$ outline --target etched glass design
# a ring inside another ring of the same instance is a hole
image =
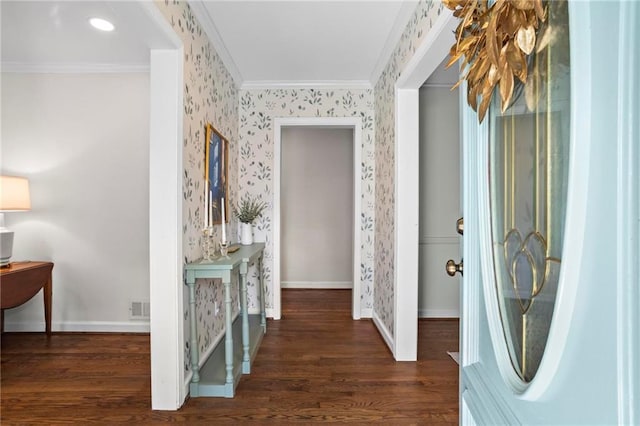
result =
[[[490,177],[492,242],[495,278],[502,324],[513,367],[524,382],[530,382],[538,370],[545,348],[552,319],[559,281],[563,241],[568,179],[570,128],[570,85],[568,13],[566,1],[551,1],[545,4],[548,19],[539,28],[535,51],[529,56],[526,83],[517,81],[512,102],[503,113],[500,109],[500,96],[495,96],[489,112],[490,142]]]

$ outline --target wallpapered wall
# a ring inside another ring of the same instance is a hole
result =
[[[238,91],[231,76],[200,26],[187,3],[167,0],[155,3],[182,41],[184,50],[184,117],[183,140],[183,247],[184,261],[189,262],[202,257],[201,233],[203,226],[205,125],[209,122],[229,140],[229,202],[235,202],[238,185],[238,136]],[[196,305],[199,350],[202,354],[224,331],[224,319],[223,286],[213,284],[212,279],[205,283],[197,282]],[[190,340],[188,309],[188,292],[185,285],[184,309],[185,361],[185,371],[190,370]],[[231,292],[234,296],[233,307],[238,307],[237,289]],[[215,230],[219,239],[220,225]],[[216,304],[220,309],[215,312]]]
[[[440,1],[421,0],[375,87],[375,130],[376,136],[375,153],[375,258],[374,313],[382,322],[391,336],[394,336],[394,298],[394,244],[395,222],[394,218],[395,200],[394,196],[395,150],[395,83],[422,40],[432,27],[435,20],[442,12],[444,7]]]
[[[264,275],[267,292],[267,307],[273,307],[272,279],[273,261],[273,159],[274,149],[273,118],[281,117],[362,117],[362,196],[361,239],[362,309],[375,311],[389,332],[393,334],[394,216],[394,83],[443,8],[441,2],[421,1],[385,69],[373,90],[357,89],[275,89],[238,91],[229,73],[186,3],[173,0],[166,0],[155,3],[184,43],[185,59],[184,67],[183,208],[183,250],[185,263],[201,257],[200,238],[203,219],[204,127],[209,121],[230,141],[229,182],[229,201],[234,204],[238,194],[253,194],[268,202],[268,209],[256,223],[255,238],[266,243]],[[208,282],[197,285],[197,317],[200,350],[205,351],[221,334],[224,328],[224,310],[222,287]],[[184,305],[185,341],[185,371],[189,370],[190,350],[189,346],[188,307]],[[249,276],[250,308],[257,308],[256,272]],[[229,230],[236,228],[235,218]],[[213,312],[216,305],[220,307],[219,312]]]
[[[273,292],[272,273],[274,264],[273,253],[273,205],[274,129],[273,120],[277,117],[360,117],[362,121],[362,161],[361,168],[362,178],[361,221],[359,225],[361,230],[361,309],[370,311],[373,303],[374,215],[374,112],[373,91],[365,89],[286,89],[242,90],[240,97],[240,117],[239,140],[240,144],[238,185],[240,193],[258,196],[268,204],[268,208],[255,223],[255,236],[257,240],[266,242],[264,262],[264,279],[266,287],[266,303],[269,308],[273,307]],[[255,309],[257,305],[256,277],[255,273],[249,273],[249,307]]]

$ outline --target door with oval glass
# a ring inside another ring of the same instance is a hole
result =
[[[483,105],[491,91],[472,91],[482,94],[477,113],[469,106],[463,107],[464,273],[461,294],[461,424],[639,424],[640,403],[631,396],[637,394],[640,381],[640,333],[638,315],[638,130],[634,135],[627,129],[638,128],[638,86],[628,84],[638,72],[638,59],[628,59],[618,46],[638,47],[639,30],[632,24],[640,15],[638,2],[513,2],[505,14],[524,14],[528,4],[545,8],[529,55],[511,49],[525,44],[523,40],[488,54],[488,62],[494,56],[502,68],[491,71],[512,78],[511,83],[499,82],[490,104]],[[450,275],[463,274],[463,263],[451,260],[445,266]],[[460,101],[467,104],[467,92]]]

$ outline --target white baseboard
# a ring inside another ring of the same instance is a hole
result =
[[[274,309],[272,308],[267,308],[265,309],[266,317],[269,318],[274,319]]]
[[[372,316],[374,324],[377,328],[383,338],[383,339],[393,354],[395,355],[395,348],[393,338],[391,334],[386,327],[375,311],[374,310]]]
[[[150,333],[150,325],[149,321],[116,322],[98,321],[87,321],[83,322],[52,322],[52,332],[83,332],[128,333]],[[5,322],[5,331],[12,332],[45,332],[45,322]]]
[[[191,380],[193,376],[193,372],[191,371],[190,371],[186,374],[184,384],[184,395],[190,395],[190,386]]]
[[[353,285],[351,281],[334,281],[330,282],[324,281],[281,281],[281,289],[352,289]]]
[[[419,309],[418,314],[419,318],[459,318],[460,314],[459,310],[455,309]]]
[[[371,308],[364,308],[362,309],[361,310],[361,318],[372,318],[373,314],[373,309]]]

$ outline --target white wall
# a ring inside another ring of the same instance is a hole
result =
[[[7,226],[15,231],[13,260],[52,260],[55,264],[53,271],[53,330],[86,331],[149,331],[148,321],[129,320],[129,305],[132,300],[149,301],[149,74],[19,74],[3,73],[2,78],[2,173],[29,177],[31,186],[32,212],[6,214]],[[25,305],[5,312],[6,330],[40,330],[44,328],[42,296],[38,295]]]
[[[281,221],[282,287],[325,288],[351,288],[353,277],[352,246],[353,234],[353,129],[287,127],[282,129]]]
[[[460,216],[460,173],[458,91],[450,91],[449,87],[431,87],[427,86],[420,89],[420,180],[419,299],[418,308],[420,317],[459,317],[459,288],[461,281],[458,274],[454,279],[445,273],[445,265],[448,259],[460,260],[459,243],[461,239],[456,231],[456,221]]]

